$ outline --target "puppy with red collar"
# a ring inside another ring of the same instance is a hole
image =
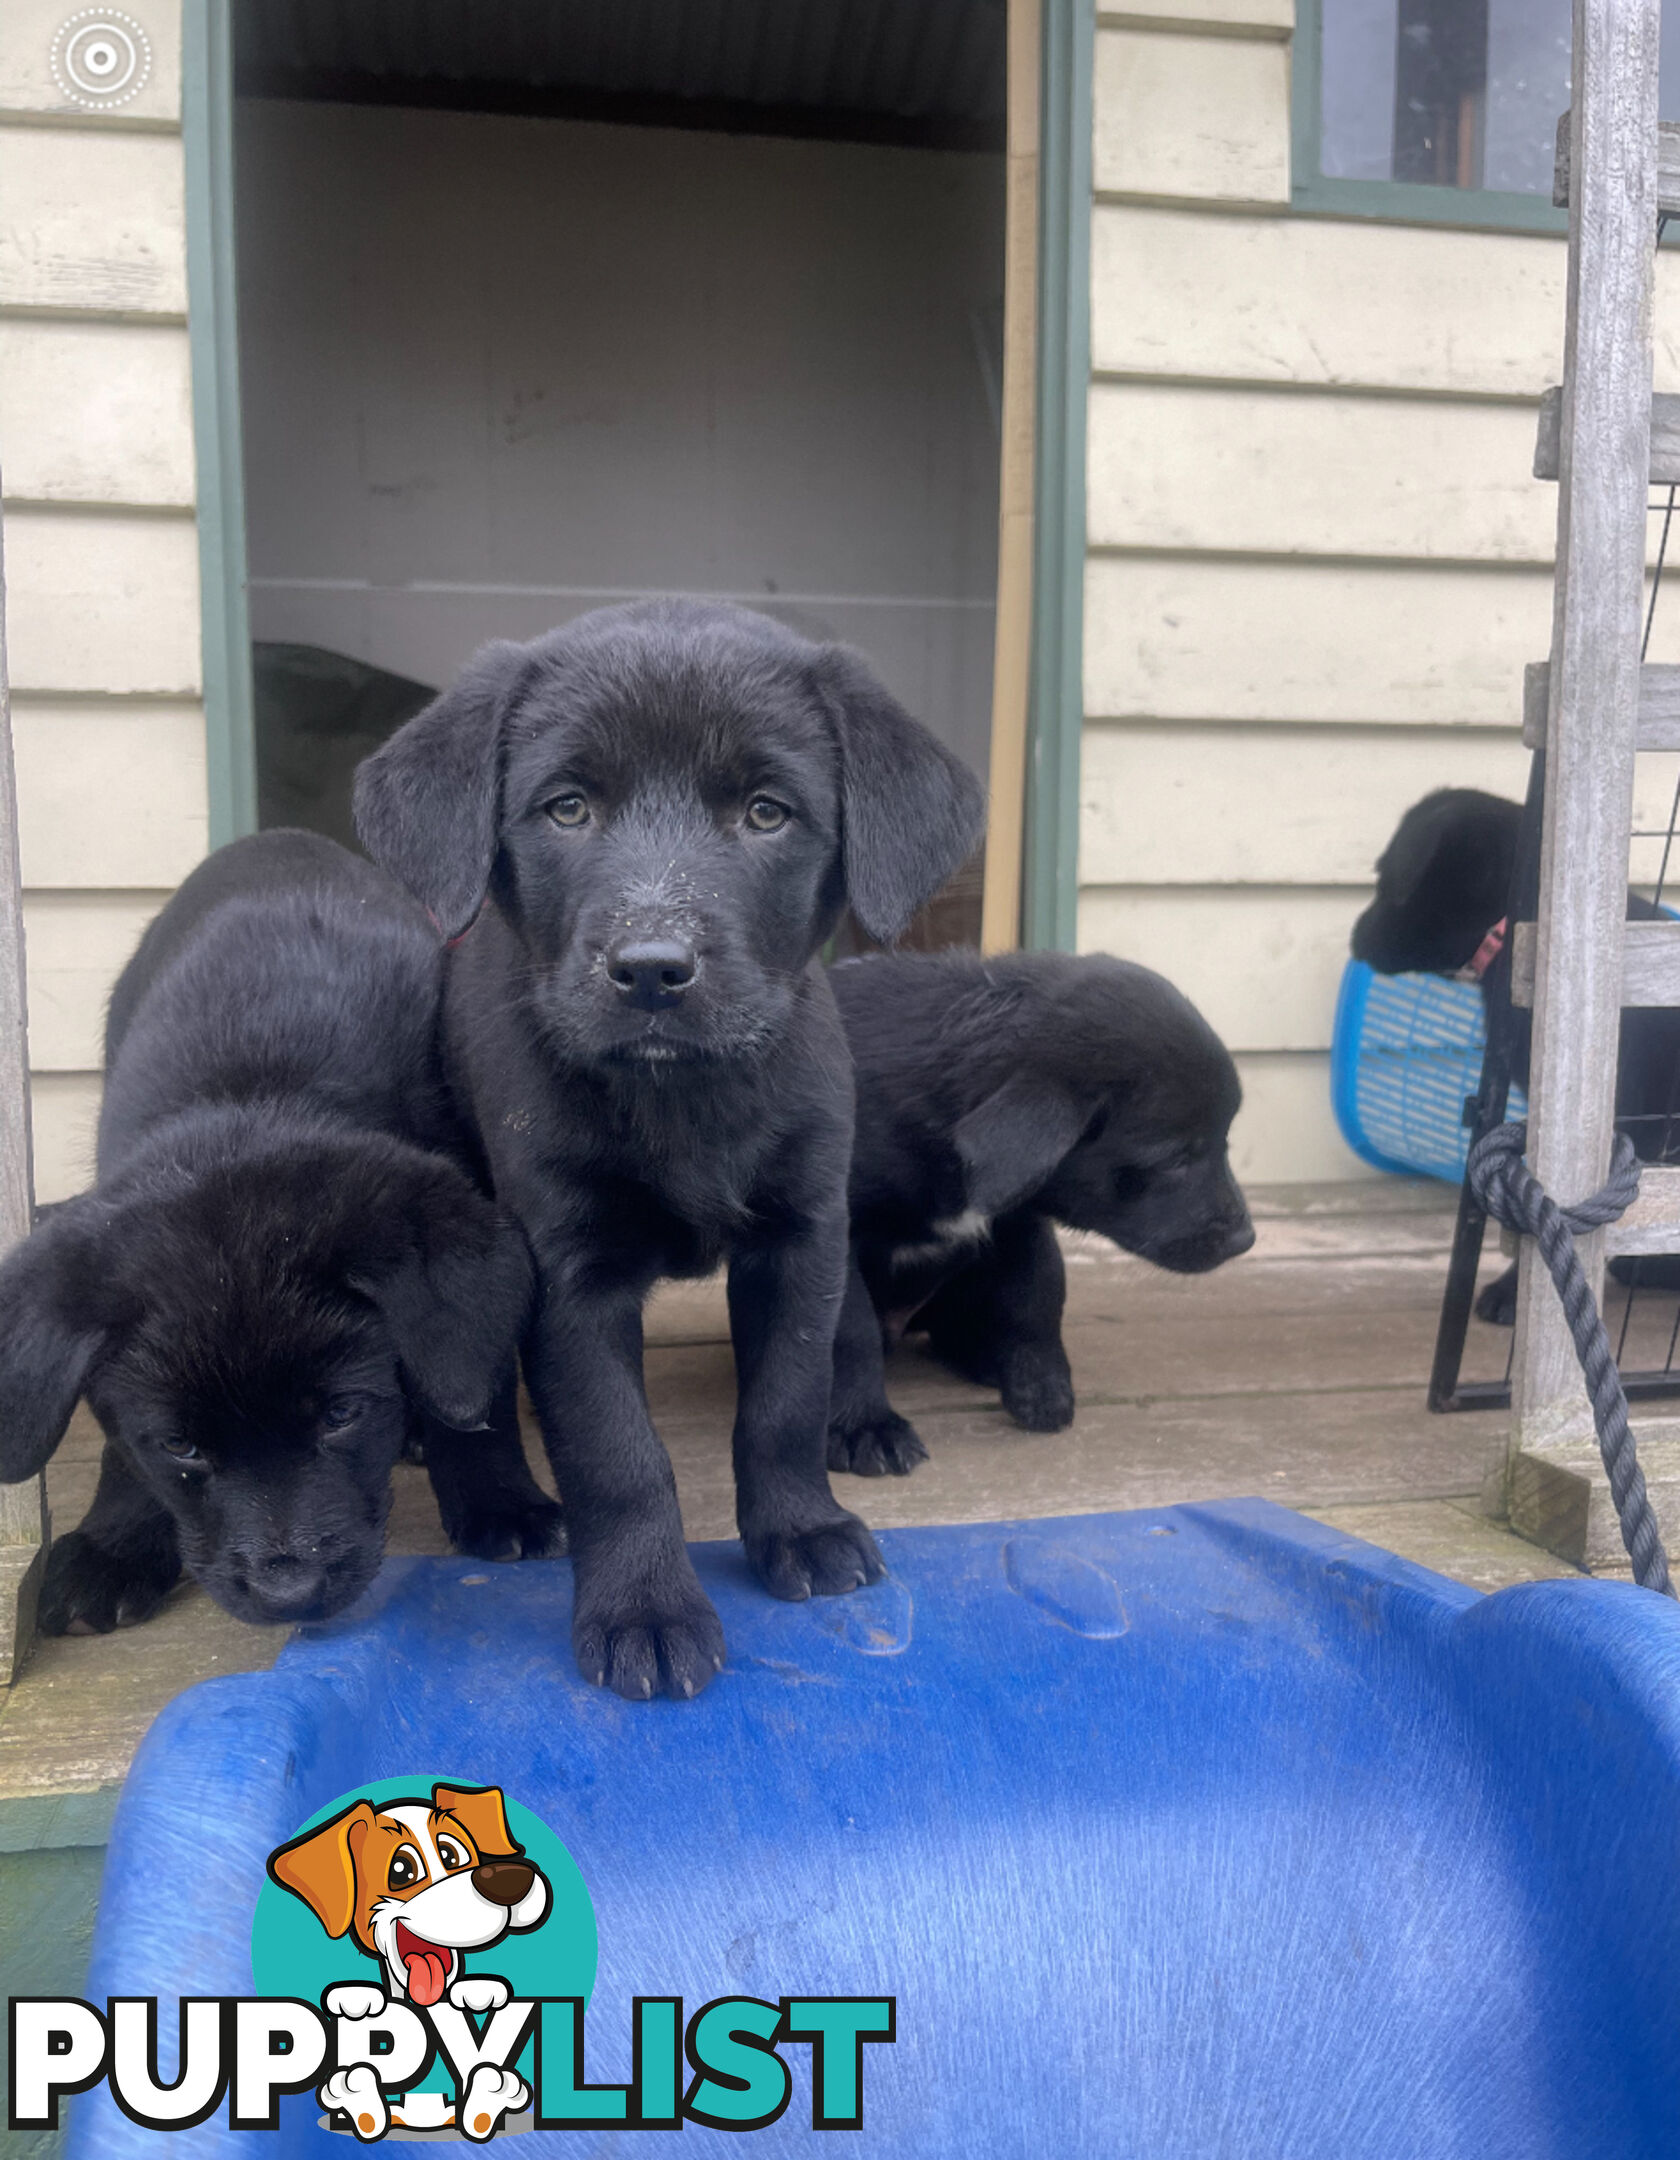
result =
[[[1501,1008],[1508,1001],[1512,955],[1507,918],[1523,813],[1521,804],[1474,789],[1448,788],[1435,791],[1407,811],[1376,865],[1377,894],[1352,928],[1351,953],[1380,974],[1412,973],[1469,974]],[[1680,1010],[1628,1008],[1621,1017],[1615,1115],[1643,1161],[1671,1159],[1680,1091]],[[1612,1262],[1616,1279],[1667,1289],[1680,1288],[1680,1267],[1671,1255]],[[1477,1316],[1498,1326],[1515,1322],[1516,1269],[1484,1286],[1476,1302]],[[1519,1009],[1512,1030],[1513,1079],[1527,1087],[1531,1047],[1531,1015]],[[1626,914],[1631,921],[1660,920],[1667,911],[1630,889]]]
[[[267,1865],[272,1880],[307,1904],[332,1939],[349,1936],[363,1953],[381,1964],[385,1995],[428,2010],[446,1997],[457,2009],[494,2010],[509,1998],[505,1982],[464,1976],[464,1955],[540,1925],[551,1906],[550,1884],[510,1833],[501,1789],[438,1786],[426,1798],[400,1798],[377,1807],[365,1798],[273,1852]],[[342,2073],[321,2089],[326,2104],[345,2109],[361,2135],[383,2134],[376,2078],[366,2069]],[[474,2135],[475,2112],[496,2101],[496,2115],[521,2108],[529,2097],[521,2079],[480,2066],[463,2104],[463,2126]],[[415,2094],[391,2106],[390,2120],[403,2127],[442,2127],[445,2114],[435,2096]],[[377,1990],[339,1989],[329,2006],[351,2016],[377,2013]],[[498,2083],[494,2096],[477,2088],[487,2074]]]

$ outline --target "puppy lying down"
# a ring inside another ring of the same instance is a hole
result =
[[[1055,1225],[1093,1231],[1167,1270],[1203,1273],[1248,1250],[1255,1239],[1245,1202],[1228,1166],[1227,1136],[1241,1096],[1233,1060],[1194,1008],[1158,974],[1103,955],[1017,954],[989,959],[955,951],[933,956],[883,956],[837,965],[831,978],[853,1054],[857,1091],[856,1136],[850,1185],[851,1267],[836,1349],[829,1432],[829,1466],[865,1474],[906,1473],[926,1456],[915,1430],[887,1404],[881,1346],[911,1326],[926,1329],[938,1357],[981,1384],[997,1387],[1012,1418],[1030,1430],[1055,1431],[1070,1423],[1076,1403],[1060,1330],[1066,1285]]]
[[[392,1470],[407,1437],[420,1436],[448,1535],[484,1557],[553,1548],[560,1515],[529,1477],[517,1436],[514,1357],[532,1283],[524,1239],[474,1182],[439,1080],[435,1044],[441,952],[423,913],[370,866],[316,835],[279,831],[232,843],[197,869],[147,931],[111,997],[95,1189],[57,1209],[0,1264],[0,1480],[25,1479],[47,1462],[84,1393],[106,1435],[97,1493],[82,1526],[52,1546],[40,1608],[47,1632],[101,1632],[147,1619],[186,1566],[229,1613],[254,1622],[320,1619],[352,1602],[380,1565]]]

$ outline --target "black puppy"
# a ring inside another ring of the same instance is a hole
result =
[[[524,1239],[466,1173],[435,1050],[442,954],[420,911],[370,866],[316,835],[276,831],[229,845],[196,870],[148,929],[111,997],[96,1189],[59,1207],[0,1265],[0,1479],[29,1477],[49,1458],[84,1392],[107,1437],[96,1496],[81,1527],[52,1546],[40,1610],[47,1632],[100,1632],[146,1619],[186,1566],[230,1613],[253,1622],[323,1618],[358,1596],[380,1565],[392,1467],[408,1435],[418,1430],[449,1536],[472,1553],[543,1552],[557,1541],[558,1511],[529,1478],[516,1434],[514,1357],[532,1286]]]
[[[1351,953],[1380,973],[1475,971],[1486,1000],[1508,1000],[1512,948],[1504,926],[1522,821],[1522,805],[1478,790],[1442,788],[1408,809],[1377,864],[1377,896],[1354,924]],[[1642,1160],[1662,1160],[1680,1136],[1680,1011],[1633,1008],[1622,1013],[1615,1112]],[[1504,1326],[1515,1320],[1515,1268],[1483,1289],[1475,1308],[1482,1319]],[[1613,1263],[1618,1279],[1680,1288],[1680,1269],[1669,1259]],[[1513,1015],[1513,1078],[1527,1086],[1532,1046],[1531,1015],[1521,1009]],[[1628,920],[1658,920],[1664,912],[1632,890],[1627,899]]]
[[[1204,1273],[1251,1248],[1255,1233],[1227,1160],[1227,1135],[1241,1098],[1233,1059],[1192,1006],[1158,974],[1109,957],[1036,953],[989,958],[956,952],[849,961],[831,975],[857,1072],[857,1127],[850,1189],[853,1259],[836,1349],[828,1450],[830,1468],[906,1474],[927,1452],[913,1428],[888,1406],[881,1346],[913,1323],[927,1329],[936,1354],[977,1383],[998,1387],[1008,1413],[1028,1430],[1055,1431],[1070,1423],[1076,1403],[1060,1330],[1066,1283],[1054,1225],[1092,1231],[1170,1271]]]
[[[1377,864],[1377,894],[1353,927],[1353,955],[1383,975],[1405,972],[1458,973],[1475,963],[1489,934],[1506,916],[1522,818],[1522,805],[1477,789],[1450,788],[1434,791],[1406,812]],[[1483,964],[1482,973],[1500,947],[1492,945]]]
[[[492,1159],[496,1188],[529,1233],[541,1284],[524,1364],[567,1513],[575,1571],[574,1645],[583,1674],[630,1697],[697,1692],[722,1660],[722,1633],[685,1552],[672,1472],[648,1415],[642,1376],[641,1304],[657,1277],[705,1274],[726,1254],[739,1394],[733,1442],[740,1530],[751,1566],[775,1596],[843,1592],[878,1577],[883,1566],[868,1530],[832,1498],[824,1459],[832,1344],[845,1278],[852,1085],[845,1039],[818,953],[848,903],[869,934],[890,940],[972,849],[982,816],[979,784],[885,692],[860,658],[737,608],[674,600],[598,611],[528,646],[490,646],[455,686],[360,769],[356,815],[368,850],[422,899],[446,934],[459,936],[446,998],[448,1045]]]

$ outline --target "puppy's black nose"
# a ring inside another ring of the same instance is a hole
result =
[[[696,963],[692,946],[680,937],[627,939],[613,946],[606,955],[607,975],[628,1002],[639,1009],[654,1010],[675,1004],[695,979]]]
[[[518,1859],[503,1859],[479,1863],[472,1871],[471,1879],[475,1888],[490,1902],[510,1909],[520,1903],[534,1884],[536,1870],[531,1863]]]
[[[306,1618],[321,1597],[327,1571],[317,1561],[286,1552],[277,1552],[265,1556],[249,1573],[251,1592],[275,1618]]]

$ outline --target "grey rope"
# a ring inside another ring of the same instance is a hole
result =
[[[1618,1220],[1637,1195],[1640,1171],[1632,1143],[1625,1134],[1617,1135],[1606,1185],[1589,1199],[1565,1210],[1552,1200],[1523,1160],[1528,1131],[1524,1123],[1506,1123],[1487,1133],[1472,1149],[1465,1170],[1474,1195],[1485,1212],[1503,1225],[1534,1238],[1558,1292],[1586,1383],[1601,1453],[1636,1582],[1673,1597],[1667,1557],[1638,1458],[1625,1395],[1605,1328],[1575,1249],[1573,1236]]]

